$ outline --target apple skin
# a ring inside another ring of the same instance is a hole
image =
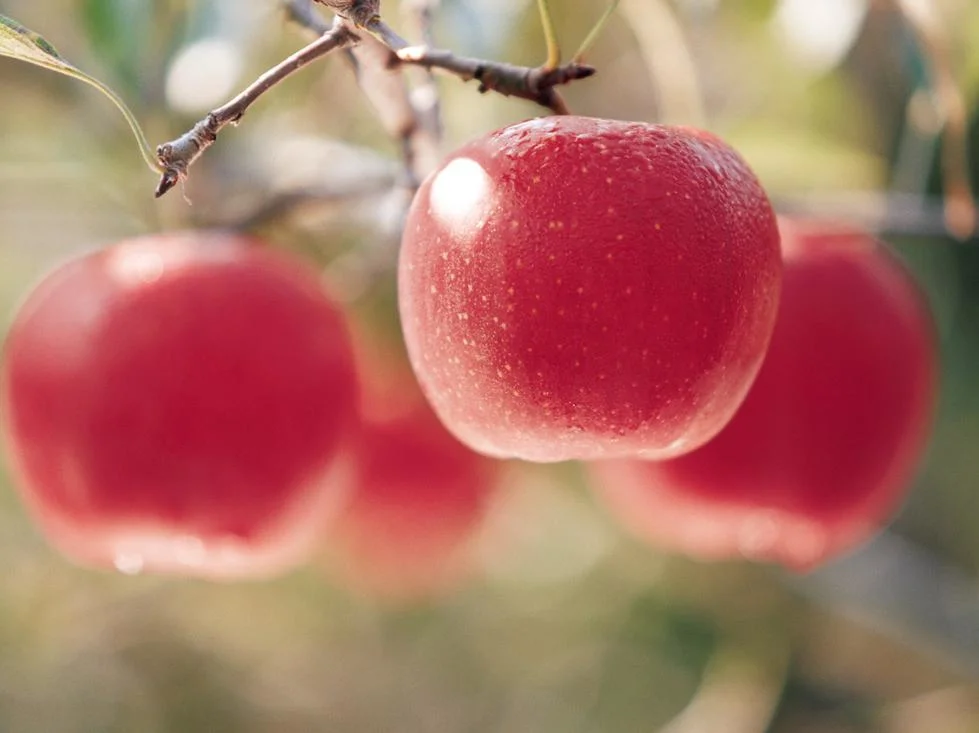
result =
[[[568,116],[526,121],[489,134],[458,149],[422,185],[408,214],[399,262],[399,302],[405,341],[417,377],[440,418],[462,442],[488,455],[541,462],[633,456],[664,458],[690,451],[708,440],[730,419],[757,373],[775,321],[781,278],[778,230],[768,199],[753,173],[733,150],[713,135],[696,129]]]
[[[327,535],[335,557],[333,564],[346,586],[375,598],[401,602],[423,599],[445,593],[464,580],[472,568],[472,541],[485,518],[498,474],[492,460],[467,448],[447,431],[425,402],[418,402],[415,407],[401,415],[366,421],[356,449],[357,463],[348,497]]]
[[[922,458],[931,431],[937,386],[936,342],[927,303],[909,273],[885,247],[866,234],[841,225],[799,220],[781,222],[785,267],[779,317],[766,360],[744,404],[727,427],[708,444],[689,454],[663,462],[622,461],[600,462],[591,467],[596,487],[611,511],[635,533],[660,547],[708,560],[742,556],[805,571],[846,552],[875,535],[902,503]]]
[[[458,441],[440,422],[421,392],[403,353],[386,347],[361,327],[355,340],[360,365],[363,425],[351,450],[353,462],[344,501],[323,534],[328,551],[328,570],[348,589],[380,601],[406,603],[422,601],[448,593],[465,580],[474,567],[474,539],[481,530],[500,483],[501,462],[476,453]]]
[[[344,447],[357,423],[358,387],[347,326],[337,305],[322,289],[318,272],[299,261],[238,235],[200,232],[163,234],[134,239],[70,261],[47,276],[22,304],[6,339],[0,371],[0,425],[15,481],[48,540],[80,565],[220,578],[272,575],[305,560],[314,547],[326,515],[339,500],[335,477],[342,468]]]

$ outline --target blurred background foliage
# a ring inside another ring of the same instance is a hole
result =
[[[914,268],[930,296],[942,343],[943,395],[931,451],[910,497],[891,529],[857,553],[803,578],[737,563],[707,565],[662,555],[631,540],[591,503],[576,467],[509,466],[505,490],[476,543],[478,566],[470,582],[437,599],[398,605],[358,595],[334,581],[319,562],[278,581],[232,585],[113,575],[74,568],[49,550],[30,523],[4,473],[0,478],[0,730],[5,733],[398,731],[402,733],[629,731],[764,733],[979,731],[979,383],[979,241],[958,242],[944,234],[941,216],[942,175],[927,59],[889,2],[857,0],[626,0],[587,58],[600,74],[565,91],[572,110],[585,115],[704,124],[730,139],[752,163],[781,209],[853,218],[885,236]],[[18,301],[42,273],[68,255],[141,233],[249,221],[274,242],[316,257],[363,311],[396,333],[391,270],[406,193],[387,184],[398,174],[398,153],[340,58],[330,58],[296,75],[270,93],[196,165],[185,193],[154,202],[150,177],[114,109],[90,87],[0,58],[0,309],[7,324]],[[305,41],[272,0],[0,0],[0,10],[41,33],[74,63],[110,84],[131,104],[154,142],[171,139]],[[444,0],[434,31],[440,45],[470,55],[535,65],[545,57],[535,5],[527,0]],[[970,112],[971,172],[979,181],[979,5],[972,0],[934,0]],[[527,103],[476,94],[475,85],[443,78],[446,150],[482,132],[540,113]],[[572,52],[604,9],[598,0],[552,0],[561,43]],[[301,206],[270,207],[297,192],[316,193]],[[384,0],[388,21],[402,28],[397,3]]]

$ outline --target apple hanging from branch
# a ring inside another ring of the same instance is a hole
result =
[[[936,395],[936,343],[927,303],[904,266],[881,244],[863,232],[818,221],[781,221],[785,270],[779,317],[766,360],[744,404],[721,434],[695,452],[662,462],[622,461],[598,462],[590,467],[596,489],[613,514],[640,536],[661,547],[709,560],[742,556],[805,570],[845,552],[874,535],[893,515],[907,494],[930,435]]]
[[[778,231],[771,206],[757,179],[737,153],[712,134],[700,130],[569,116],[525,121],[480,138],[455,151],[421,186],[406,221],[399,266],[399,302],[404,333],[414,370],[440,418],[464,443],[485,454],[544,462],[631,456],[666,458],[692,450],[716,434],[739,406],[760,365],[774,325],[781,279]]]
[[[346,323],[337,304],[322,289],[319,274],[304,263],[239,235],[195,232],[158,235],[127,241],[72,260],[49,274],[22,304],[6,339],[0,371],[0,412],[4,443],[19,489],[49,541],[81,564],[224,578],[269,575],[306,560],[332,507],[338,502],[345,448],[357,423],[357,381]]]

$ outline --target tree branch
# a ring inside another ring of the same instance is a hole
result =
[[[415,187],[428,172],[436,166],[440,156],[438,146],[439,137],[432,128],[429,110],[422,110],[414,99],[402,69],[393,57],[393,52],[371,35],[361,36],[358,43],[345,49],[346,58],[352,67],[359,86],[377,113],[386,132],[401,144],[406,178],[410,186]],[[288,18],[311,33],[321,35],[330,28],[312,8],[312,0],[283,0]],[[425,4],[429,0],[419,0]]]
[[[845,219],[881,236],[902,236],[941,239],[946,239],[949,235],[943,202],[938,197],[924,197],[916,194],[872,191],[840,191],[832,193],[774,197],[773,202],[777,212],[790,215]]]
[[[240,213],[236,212],[229,216],[224,228],[247,232],[280,221],[303,207],[321,206],[332,203],[361,200],[389,193],[394,189],[395,181],[391,180],[366,180],[360,185],[335,186],[325,185],[281,192],[270,196],[264,194],[259,205]]]
[[[282,4],[288,20],[312,32],[316,37],[321,36],[328,32],[332,26],[326,22],[319,14],[313,11],[313,0],[283,0]]]
[[[434,68],[451,73],[465,81],[474,79],[480,82],[479,93],[491,91],[532,101],[558,114],[569,114],[568,108],[554,87],[592,76],[596,71],[593,67],[573,62],[552,68],[523,66],[458,56],[447,50],[410,45],[379,18],[375,18],[366,25],[365,29],[394,51],[399,62],[429,68]]]
[[[156,197],[161,197],[187,176],[189,166],[199,158],[202,153],[216,141],[218,133],[228,124],[236,124],[252,104],[266,92],[288,76],[321,57],[356,41],[356,37],[344,22],[338,22],[319,38],[263,74],[247,88],[223,106],[212,111],[189,131],[180,137],[157,148],[157,159],[164,171],[155,193]]]
[[[284,6],[290,19],[319,34],[317,39],[265,73],[235,98],[209,114],[184,135],[157,148],[158,162],[164,171],[156,191],[156,197],[162,196],[188,175],[189,168],[216,140],[218,134],[227,124],[236,124],[248,109],[262,94],[305,65],[337,49],[351,47],[358,61],[370,55],[370,66],[376,67],[380,58],[377,50],[384,49],[385,66],[405,64],[449,72],[465,81],[477,79],[480,93],[491,91],[532,101],[558,114],[568,114],[569,110],[555,87],[592,76],[595,68],[574,61],[554,68],[523,66],[457,56],[450,51],[411,45],[402,38],[377,15],[378,0],[314,0],[338,13],[330,28],[313,12],[310,0],[284,0]],[[403,125],[404,115],[396,122],[392,113],[388,130],[402,138],[407,159],[414,169],[418,150],[415,146],[421,139],[419,130],[425,131],[417,107],[411,105],[410,121]],[[402,79],[398,81],[401,91],[406,92]],[[380,108],[376,92],[372,100]],[[380,43],[372,49],[369,44],[373,41]],[[366,50],[359,50],[362,42]],[[370,38],[365,40],[363,30]]]

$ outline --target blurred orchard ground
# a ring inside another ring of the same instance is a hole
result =
[[[747,157],[781,210],[849,217],[880,232],[912,266],[929,294],[939,330],[943,368],[941,404],[930,451],[909,499],[889,530],[869,546],[806,577],[738,563],[700,564],[660,554],[630,538],[591,501],[577,466],[511,466],[505,491],[478,539],[480,564],[470,581],[437,599],[395,606],[349,592],[315,564],[278,581],[228,585],[101,573],[74,568],[44,544],[5,477],[0,478],[0,730],[4,733],[398,731],[402,733],[627,731],[794,733],[867,731],[949,733],[979,729],[979,239],[958,242],[944,234],[941,213],[942,171],[926,56],[891,3],[850,0],[625,0],[587,58],[599,74],[563,90],[574,113],[604,117],[703,124],[724,136]],[[153,200],[154,184],[114,109],[89,87],[26,65],[0,58],[0,301],[5,325],[36,278],[67,256],[145,232],[248,222],[274,242],[316,258],[359,307],[396,330],[391,263],[406,193],[389,185],[398,173],[399,146],[387,136],[341,57],[330,57],[293,76],[262,99],[195,167],[185,194]],[[0,0],[0,11],[41,33],[75,64],[110,84],[130,103],[154,143],[172,139],[307,40],[272,0]],[[529,0],[444,0],[434,27],[438,44],[465,55],[536,65],[545,55],[536,8]],[[968,104],[972,178],[979,181],[979,5],[972,0],[921,0],[910,4],[935,11],[947,33],[947,52]],[[541,113],[529,103],[476,93],[476,85],[443,78],[445,152],[482,132]],[[568,52],[574,49],[604,9],[599,1],[553,0],[557,31]],[[387,20],[414,39],[392,0],[384,0]]]

